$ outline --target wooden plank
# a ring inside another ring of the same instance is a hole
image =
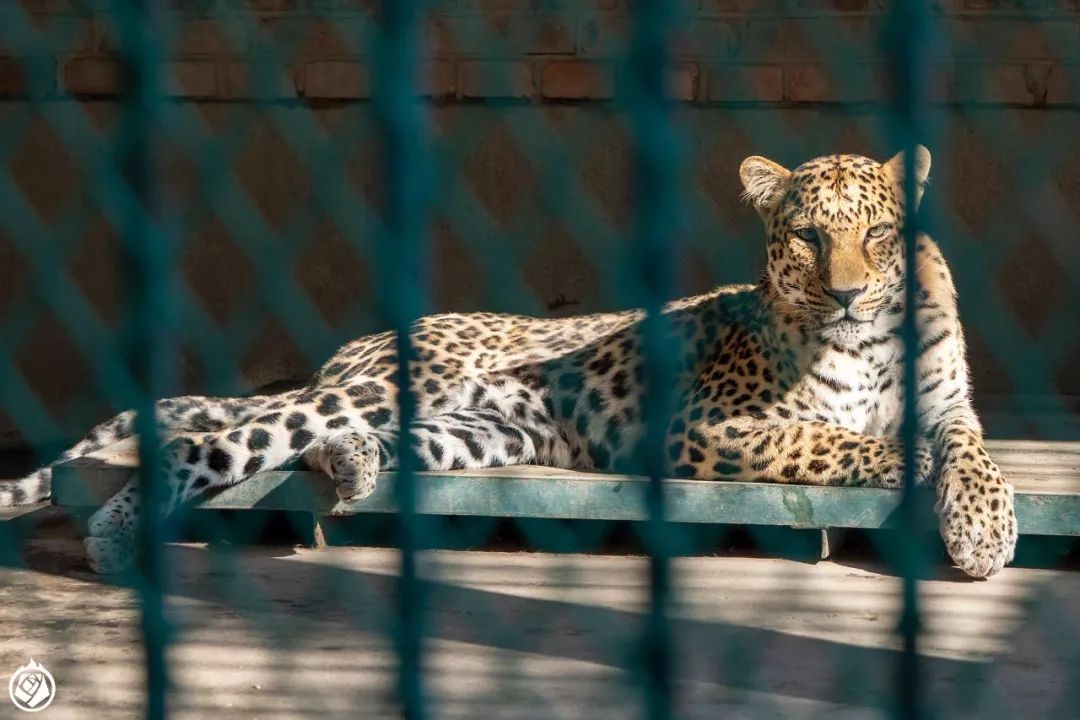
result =
[[[418,511],[424,514],[638,521],[646,519],[644,478],[527,466],[464,472],[422,473]],[[789,526],[800,528],[885,528],[895,526],[900,492],[882,489],[671,480],[666,482],[668,517],[674,522]],[[259,509],[299,511],[325,515],[395,512],[393,473],[383,473],[372,496],[348,505],[338,502],[330,480],[318,472],[266,472],[205,499],[201,507],[211,509]],[[1036,473],[1026,477],[1024,487],[1017,492],[1017,515],[1022,535],[1080,535],[1080,493],[1068,493],[1068,483],[1054,482],[1048,492],[1040,491]],[[72,506],[98,506],[121,487],[133,471],[132,462],[114,457],[83,458],[58,467],[54,475],[54,503]]]
[[[9,567],[25,565],[23,550],[28,539],[42,523],[59,514],[57,509],[50,508],[48,503],[37,503],[30,505],[0,508],[0,566]]]
[[[987,442],[988,449],[1005,476],[1011,481],[1019,492],[1037,492],[1041,494],[1080,494],[1080,441],[1049,441],[993,439]]]
[[[4,507],[0,508],[0,523],[15,523],[22,522],[44,510],[49,506],[49,502],[41,502],[29,505],[15,506]]]

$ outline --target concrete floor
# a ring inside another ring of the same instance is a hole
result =
[[[169,657],[175,685],[171,700],[174,718],[397,717],[392,695],[395,662],[387,632],[392,628],[396,552],[382,549],[223,548],[186,544],[169,547],[174,580],[167,604],[177,632]],[[640,718],[641,683],[632,670],[646,592],[645,561],[638,557],[435,551],[423,556],[423,572],[430,580],[427,677],[436,718]],[[671,627],[676,643],[679,717],[884,717],[890,707],[898,657],[895,638],[900,580],[878,569],[831,562],[812,565],[783,560],[740,557],[702,557],[676,560],[677,600]],[[937,717],[1075,717],[1080,661],[1080,572],[1008,569],[989,582],[972,582],[954,574],[921,584],[925,624],[922,666]],[[0,569],[0,681],[31,656],[51,669],[59,694],[42,718],[137,718],[141,712],[142,660],[137,597],[130,589],[105,583],[85,570],[73,537],[34,539],[27,552],[28,569]],[[0,697],[0,717],[22,715]]]

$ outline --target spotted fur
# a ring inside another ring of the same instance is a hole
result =
[[[767,232],[767,268],[760,285],[724,287],[667,305],[665,312],[675,366],[676,411],[671,418],[664,454],[671,476],[709,480],[899,487],[904,474],[898,434],[901,420],[903,346],[898,337],[904,289],[902,158],[880,163],[856,155],[823,156],[790,171],[764,158],[750,157],[740,167],[746,197],[759,212]],[[418,320],[411,334],[417,357],[411,368],[411,383],[418,405],[412,445],[425,469],[450,470],[526,463],[602,470],[626,468],[642,433],[640,399],[644,373],[638,334],[642,313],[630,311],[563,319],[542,319],[496,314],[438,315]],[[300,457],[334,478],[342,501],[362,497],[373,490],[378,470],[395,467],[398,429],[395,340],[390,332],[360,338],[343,346],[304,388],[279,395],[237,399],[181,398],[158,403],[158,422],[166,433],[186,434],[165,448],[171,507]],[[918,238],[918,412],[924,432],[916,453],[918,481],[936,484],[942,536],[954,561],[972,576],[994,575],[1013,555],[1017,533],[1011,488],[986,452],[978,419],[971,405],[964,343],[950,272],[936,245],[926,236]],[[139,509],[133,486],[108,502],[91,520],[86,546],[92,567],[105,573],[127,566]],[[100,426],[60,459],[70,459],[131,435],[132,415],[126,413]],[[39,500],[49,494],[49,466],[0,489],[2,504]],[[921,147],[914,163],[920,196],[931,161]]]

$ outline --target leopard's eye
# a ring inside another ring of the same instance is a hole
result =
[[[878,239],[885,236],[891,228],[890,223],[882,223],[871,227],[867,232],[866,237],[873,239]]]
[[[793,230],[794,234],[801,240],[808,243],[815,244],[819,243],[819,237],[817,231],[811,227],[802,227]]]

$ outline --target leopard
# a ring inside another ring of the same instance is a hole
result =
[[[882,162],[854,154],[825,155],[790,169],[759,155],[746,158],[739,167],[744,199],[759,215],[766,234],[764,269],[757,284],[721,286],[699,295],[666,302],[659,313],[671,397],[661,444],[663,478],[901,489],[906,477],[933,488],[940,534],[951,561],[971,577],[993,576],[1014,558],[1018,532],[1012,487],[988,453],[974,404],[955,284],[939,246],[925,232],[915,234],[915,403],[919,434],[907,456],[902,442],[905,413],[906,226],[928,185],[931,155],[922,145],[913,148],[912,181],[906,184],[904,152]],[[419,470],[450,471],[528,464],[576,470],[619,471],[634,464],[648,424],[641,406],[647,379],[642,308],[555,319],[496,313],[436,314],[411,323],[409,363],[400,371],[398,334],[382,331],[347,342],[301,387],[274,394],[224,398],[188,396],[159,400],[153,408],[162,444],[164,514],[270,469],[299,461],[330,476],[341,503],[355,503],[373,492],[381,472],[397,469],[402,448]],[[83,542],[90,567],[100,573],[117,573],[132,565],[140,508],[136,480],[132,480],[90,517]],[[129,410],[97,426],[59,458],[23,478],[0,483],[0,506],[36,502],[49,497],[55,464],[86,455],[135,434],[136,413]],[[402,444],[399,403],[409,398],[412,418]],[[405,377],[410,393],[399,393]]]

